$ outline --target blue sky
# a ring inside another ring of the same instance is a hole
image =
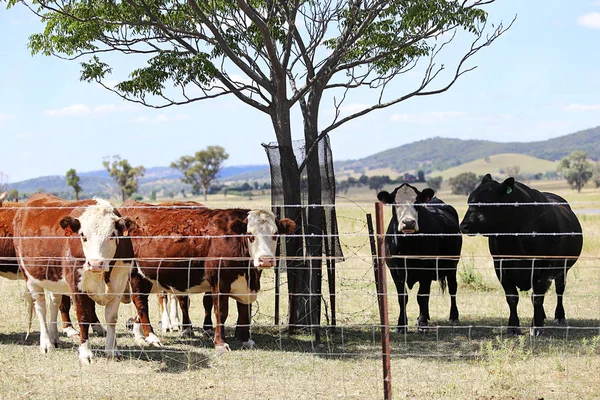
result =
[[[438,136],[466,139],[527,142],[547,139],[600,125],[600,0],[499,0],[488,8],[491,22],[508,22],[517,14],[517,20],[511,30],[471,59],[468,66],[478,65],[445,94],[410,100],[350,122],[330,134],[335,160],[358,159],[383,150],[426,138]],[[80,63],[38,55],[32,57],[27,47],[28,35],[41,31],[42,26],[26,8],[20,5],[8,10],[0,6],[0,110],[1,171],[12,182],[48,175],[64,175],[69,168],[76,168],[79,172],[101,169],[103,157],[118,154],[135,166],[166,166],[181,156],[191,154],[210,145],[222,145],[230,155],[226,165],[268,164],[261,143],[276,140],[268,117],[231,97],[161,110],[150,109],[124,102],[96,84],[79,81]],[[344,106],[350,111],[373,101],[375,92],[361,91],[353,93]],[[394,85],[391,90],[400,94],[419,79],[418,68]],[[133,63],[128,56],[115,57],[115,71],[125,77]],[[438,60],[450,66],[465,42],[461,40]],[[326,99],[321,108],[322,121],[328,122],[333,116],[331,99]],[[301,123],[297,118],[294,123],[294,138],[301,138]]]

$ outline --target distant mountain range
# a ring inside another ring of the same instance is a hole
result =
[[[383,151],[357,160],[338,161],[333,164],[336,174],[344,175],[362,173],[377,169],[388,169],[398,174],[419,169],[424,170],[426,174],[430,174],[494,155],[509,153],[523,154],[549,161],[557,161],[576,150],[585,150],[591,160],[600,160],[600,126],[548,140],[532,142],[514,142],[504,143],[481,140],[464,140],[438,137],[419,141]],[[147,196],[153,191],[161,193],[177,193],[184,189],[189,192],[190,187],[180,182],[181,174],[178,170],[167,167],[151,167],[146,169],[144,176],[140,180],[140,194]],[[72,193],[72,188],[68,186],[64,176],[47,176],[9,184],[9,189],[15,189],[22,193],[30,193],[41,191],[65,195]],[[226,183],[253,181],[268,182],[270,173],[268,165],[226,166],[221,172],[218,178],[221,182]],[[116,186],[105,169],[79,173],[84,194],[91,195],[110,196],[116,194]]]

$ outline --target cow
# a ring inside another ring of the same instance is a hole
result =
[[[70,295],[73,299],[80,330],[79,360],[82,364],[91,363],[93,357],[88,338],[89,326],[93,321],[95,303],[104,306],[107,329],[105,349],[108,357],[120,358],[121,355],[116,346],[115,326],[117,319],[119,303],[126,291],[133,260],[133,249],[127,232],[135,226],[132,219],[121,217],[111,203],[99,198],[77,201],[67,201],[48,194],[34,194],[16,212],[13,222],[15,250],[29,292],[33,299],[35,311],[40,322],[40,350],[45,353],[51,350],[58,344],[58,333],[56,319],[61,298],[60,294]],[[50,324],[46,324],[46,305],[44,289],[50,292]]]
[[[489,249],[493,259],[496,274],[504,290],[510,311],[507,333],[515,336],[521,333],[517,309],[519,298],[518,289],[525,291],[533,289],[532,298],[534,313],[530,331],[530,335],[537,336],[541,334],[546,316],[543,305],[545,294],[554,279],[557,296],[557,304],[555,312],[555,324],[567,325],[563,303],[567,272],[577,260],[582,250],[583,240],[581,225],[565,199],[553,193],[541,192],[509,177],[501,183],[493,179],[490,174],[486,174],[468,198],[468,209],[459,227],[463,233],[470,235],[481,234],[488,237]]]
[[[0,277],[12,280],[22,279],[22,275],[20,272],[13,241],[14,232],[13,227],[13,220],[17,210],[23,203],[6,202],[0,202]],[[78,331],[73,328],[69,313],[71,304],[69,296],[63,296],[59,307],[61,315],[63,332],[69,337],[73,337],[78,335]],[[28,304],[28,319],[27,338],[30,333],[33,309],[33,300],[28,294],[25,298]],[[99,321],[95,313],[93,315],[92,330],[100,335],[104,336],[106,331]],[[0,196],[1,201],[3,196]]]
[[[131,274],[132,297],[137,311],[134,326],[134,334],[138,343],[144,340],[155,345],[160,345],[160,341],[154,333],[148,317],[148,297],[154,285],[163,290],[176,294],[201,293],[211,292],[215,308],[216,326],[214,337],[215,349],[220,352],[229,350],[229,345],[225,342],[223,325],[228,315],[228,297],[237,300],[239,317],[235,335],[243,342],[243,347],[254,347],[249,331],[250,319],[249,306],[255,301],[260,287],[259,279],[262,269],[271,268],[275,265],[275,252],[278,236],[293,232],[297,226],[292,220],[285,218],[278,221],[272,212],[263,210],[235,209],[209,209],[202,206],[191,206],[187,203],[164,203],[157,206],[128,200],[120,209],[121,213],[133,219],[138,227],[131,232],[137,268]],[[189,304],[187,299],[182,309],[182,321],[184,328],[192,328],[186,308]]]
[[[462,238],[459,231],[458,214],[454,208],[436,197],[433,189],[427,188],[422,191],[405,182],[391,193],[384,191],[379,192],[377,197],[383,204],[392,204],[392,217],[388,227],[385,240],[386,248],[386,261],[398,293],[400,312],[396,332],[401,333],[406,332],[408,321],[405,310],[408,299],[406,284],[410,290],[419,281],[417,300],[419,307],[419,316],[417,320],[418,332],[423,333],[428,325],[429,318],[429,300],[431,281],[438,280],[443,291],[447,285],[451,301],[449,321],[456,324],[460,318],[456,302],[457,284],[456,272],[462,245]]]

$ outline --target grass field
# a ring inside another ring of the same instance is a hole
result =
[[[62,336],[60,349],[44,356],[38,349],[38,323],[34,320],[33,332],[26,341],[25,303],[20,296],[25,288],[23,282],[0,280],[0,289],[4,303],[0,311],[0,397],[4,399],[151,399],[179,397],[187,399],[330,399],[334,398],[375,399],[383,397],[381,352],[377,304],[365,217],[365,213],[374,213],[375,191],[352,191],[338,199],[339,226],[346,261],[337,264],[337,328],[334,333],[324,334],[322,344],[312,343],[310,334],[288,335],[284,326],[273,326],[274,275],[271,270],[263,275],[263,289],[253,310],[253,338],[259,349],[250,351],[241,350],[233,338],[234,309],[228,321],[227,340],[234,351],[217,357],[209,338],[201,336],[191,339],[181,339],[177,333],[159,334],[165,346],[161,349],[136,346],[123,323],[134,313],[132,305],[122,305],[117,331],[119,344],[126,358],[118,363],[102,356],[103,338],[93,337],[97,358],[91,366],[81,367],[78,362],[76,341]],[[427,334],[417,335],[415,324],[418,313],[415,287],[409,294],[408,313],[410,328],[406,335],[392,334],[392,381],[395,399],[600,399],[600,264],[600,215],[580,214],[585,237],[582,257],[569,273],[565,298],[569,328],[549,327],[541,338],[507,337],[504,333],[509,311],[503,293],[494,274],[486,240],[480,237],[465,237],[459,271],[465,278],[459,287],[458,302],[461,322],[455,326],[448,325],[449,297],[432,286],[431,308],[432,328]],[[600,209],[600,191],[586,189],[579,195],[561,182],[535,186],[564,195],[576,209]],[[268,198],[255,198],[251,201],[231,196],[214,196],[204,203],[212,207],[255,207],[268,205]],[[532,309],[528,293],[522,293],[518,311],[525,329],[531,321]],[[451,195],[443,189],[438,196],[456,207],[461,217],[466,209],[466,197]],[[390,321],[395,322],[398,316],[398,306],[392,281],[388,273]],[[201,297],[193,296],[191,320],[198,326],[202,320]],[[545,302],[547,315],[553,316],[555,297],[551,288]],[[160,330],[156,301],[151,299],[152,322],[158,334]],[[286,316],[285,278],[282,274],[282,320]],[[328,299],[324,282],[324,297]]]

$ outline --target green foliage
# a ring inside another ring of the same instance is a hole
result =
[[[144,166],[132,167],[126,159],[121,159],[119,155],[114,155],[112,164],[108,158],[103,161],[103,165],[110,175],[117,183],[122,200],[124,201],[131,197],[138,189],[138,178],[144,175]]]
[[[69,186],[73,187],[75,194],[76,201],[77,200],[79,200],[79,194],[82,190],[82,188],[79,183],[80,183],[80,178],[77,174],[76,170],[72,168],[67,171],[66,175],[67,183]]]
[[[488,291],[491,289],[483,283],[483,278],[480,272],[476,270],[475,265],[475,260],[473,254],[468,260],[463,256],[461,259],[461,268],[458,272],[460,284],[464,287],[476,291]]]
[[[439,176],[435,176],[437,177],[430,177],[426,182],[428,187],[432,188],[435,191],[439,191],[441,187],[441,185],[443,181],[443,177]]]
[[[575,189],[579,192],[592,177],[594,170],[594,165],[587,160],[587,153],[583,151],[576,151],[561,160],[557,168],[557,172],[565,178],[571,187]]]
[[[593,170],[592,180],[594,183],[596,188],[600,187],[600,162],[597,162],[594,166],[594,172]]]
[[[7,200],[17,202],[19,198],[19,194],[18,190],[14,189],[13,189],[8,192]]]
[[[369,188],[374,190],[378,192],[383,189],[384,185],[389,184],[391,181],[388,175],[381,176],[377,175],[369,178],[368,183]]]
[[[156,190],[152,190],[152,191],[149,198],[152,201],[156,201],[157,197],[156,192]]]
[[[455,177],[449,179],[449,183],[451,187],[452,193],[462,195],[469,195],[475,188],[479,183],[481,179],[475,174],[471,172],[466,172],[460,174]]]
[[[196,152],[194,156],[183,156],[178,160],[171,163],[171,167],[179,170],[184,175],[181,181],[192,185],[192,194],[198,194],[201,187],[204,189],[204,198],[206,199],[211,182],[214,181],[223,166],[223,162],[229,157],[224,148],[220,146],[208,146],[206,150]]]

